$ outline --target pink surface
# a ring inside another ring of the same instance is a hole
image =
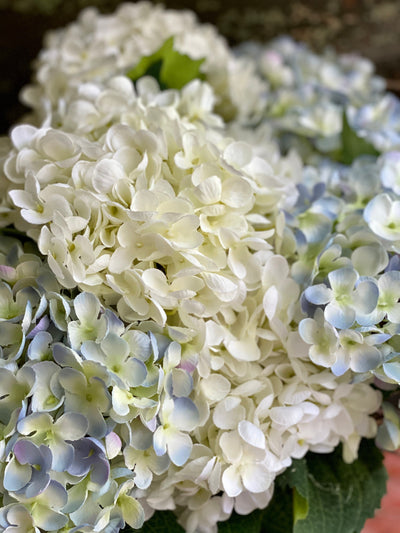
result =
[[[381,508],[375,512],[375,517],[367,521],[361,533],[400,533],[400,452],[396,453],[385,453],[385,458],[384,462],[389,474],[389,478],[387,486],[387,493],[383,498],[381,504]]]

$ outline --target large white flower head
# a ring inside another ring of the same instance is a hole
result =
[[[209,86],[194,81],[180,92],[174,91],[137,96],[129,79],[120,77],[112,79],[106,86],[91,84],[87,91],[96,96],[90,100],[82,91],[77,96],[72,90],[71,101],[66,102],[65,125],[69,132],[49,127],[19,126],[12,133],[14,148],[5,164],[5,172],[11,184],[9,195],[21,214],[20,227],[35,239],[61,284],[94,292],[118,307],[121,317],[132,320],[152,318],[162,324],[176,313],[183,323],[187,315],[204,319],[226,310],[239,309],[248,291],[260,288],[262,267],[270,251],[278,209],[293,201],[297,176],[278,161],[261,158],[250,145],[224,136],[218,118],[212,115],[209,104],[213,97]],[[291,158],[292,169],[300,168],[298,160]],[[69,111],[90,108],[89,114]],[[129,92],[128,105],[123,103]]]
[[[175,50],[194,59],[205,59],[201,69],[207,80],[215,89],[218,112],[227,119],[238,118],[246,121],[259,114],[264,105],[266,85],[256,74],[252,63],[235,57],[224,40],[211,25],[199,24],[193,12],[168,10],[162,6],[144,2],[121,4],[113,15],[101,15],[93,8],[84,10],[78,20],[64,29],[50,32],[37,62],[36,84],[25,89],[22,99],[42,117],[48,108],[56,106],[70,86],[77,86],[88,81],[106,80],[113,76],[126,73],[140,62],[143,56],[151,55],[159,49],[167,39],[173,37]]]

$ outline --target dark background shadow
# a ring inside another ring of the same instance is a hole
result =
[[[389,89],[400,93],[400,2],[396,0],[246,0],[164,0],[163,4],[171,8],[181,9],[188,8],[195,11],[201,21],[213,23],[232,45],[251,39],[264,42],[281,34],[288,34],[299,40],[306,42],[316,51],[321,51],[327,46],[332,46],[342,52],[355,52],[370,58],[376,65],[378,73],[387,79]],[[31,75],[31,64],[41,48],[44,34],[47,30],[62,26],[75,19],[80,10],[89,5],[95,5],[103,12],[110,12],[122,1],[116,0],[0,0],[0,96],[1,102],[0,133],[5,133],[25,110],[18,100],[18,94],[22,86],[29,82]]]

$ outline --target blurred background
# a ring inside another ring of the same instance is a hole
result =
[[[376,64],[377,72],[386,78],[389,90],[400,93],[400,0],[285,0],[212,0],[163,0],[162,4],[175,9],[193,9],[201,21],[214,24],[232,45],[248,40],[267,41],[281,34],[288,34],[296,39],[308,43],[313,50],[318,52],[329,46],[343,52],[356,52],[371,59]],[[1,101],[0,134],[4,134],[24,111],[18,100],[18,94],[22,86],[30,81],[32,62],[40,50],[46,30],[62,26],[75,19],[80,10],[88,6],[96,6],[102,12],[112,12],[122,0],[0,0],[0,97]]]

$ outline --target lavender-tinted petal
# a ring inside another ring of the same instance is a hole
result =
[[[51,449],[53,457],[52,467],[54,471],[62,472],[67,470],[72,463],[74,456],[74,450],[72,445],[67,443],[60,439],[59,441],[58,439],[52,442]]]
[[[105,485],[109,477],[110,471],[110,466],[105,456],[98,456],[96,460],[92,465],[92,470],[90,476],[91,481],[101,486]]]
[[[15,445],[13,450],[16,457],[20,464],[25,464],[34,465],[36,464],[41,465],[43,459],[38,447],[30,441],[26,440],[19,440]]]

